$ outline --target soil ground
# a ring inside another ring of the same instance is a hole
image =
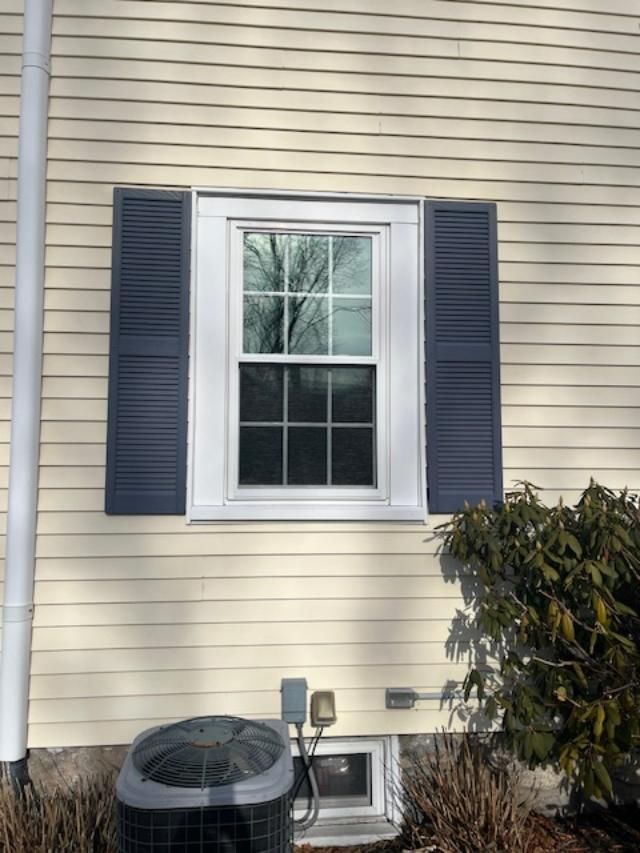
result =
[[[608,810],[603,809],[578,817],[563,819],[552,819],[536,815],[532,819],[536,828],[537,846],[534,853],[638,853],[640,849],[640,810],[636,807],[615,807]],[[314,848],[304,845],[296,847],[296,853],[402,853],[406,849],[402,840],[347,848],[342,847]],[[438,847],[431,848],[427,845],[425,849],[438,853]]]

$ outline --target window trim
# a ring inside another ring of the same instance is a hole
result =
[[[408,199],[288,194],[193,190],[194,211],[190,356],[188,507],[189,522],[208,521],[282,519],[423,521],[426,513],[424,426],[423,298],[422,285],[422,199]],[[229,239],[232,220],[282,222],[286,228],[291,222],[331,226],[365,225],[382,226],[389,228],[389,280],[396,297],[386,318],[391,342],[388,362],[391,375],[386,416],[389,436],[385,464],[388,480],[387,496],[367,498],[316,495],[310,501],[291,497],[237,500],[229,494],[226,455],[209,451],[211,447],[228,448],[229,356],[227,337],[229,326]],[[409,382],[416,392],[408,402],[411,416],[402,418],[397,415],[402,388],[407,389]],[[415,326],[415,335],[406,335],[406,329]],[[220,340],[225,342],[221,357]]]

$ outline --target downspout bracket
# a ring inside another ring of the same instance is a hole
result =
[[[5,604],[2,608],[4,622],[27,622],[31,620],[33,615],[33,605],[11,605]]]

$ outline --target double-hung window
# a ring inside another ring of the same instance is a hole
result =
[[[190,514],[193,520],[248,518],[423,518],[424,512],[421,439],[421,362],[420,227],[419,204],[364,200],[246,197],[204,193],[197,198],[192,299],[192,341]]]

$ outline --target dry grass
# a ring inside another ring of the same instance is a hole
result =
[[[532,853],[537,847],[530,819],[530,805],[518,794],[517,773],[508,769],[495,770],[490,767],[481,745],[476,740],[466,737],[458,741],[451,735],[443,734],[436,737],[436,748],[405,770],[401,793],[406,815],[405,847],[415,849],[432,845],[441,853],[512,853]]]
[[[113,853],[117,850],[116,825],[114,817],[115,799],[114,775],[106,775],[66,788],[57,788],[40,795],[30,786],[23,793],[19,793],[5,780],[0,781],[0,852],[5,853]]]

